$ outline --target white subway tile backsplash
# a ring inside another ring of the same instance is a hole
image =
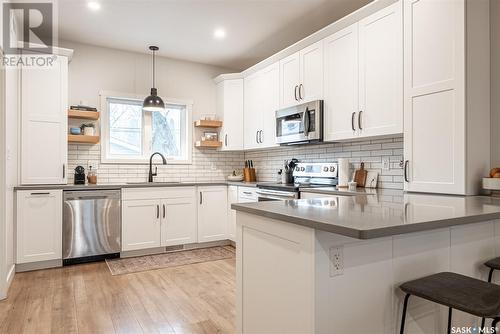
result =
[[[396,136],[392,138],[369,140],[363,139],[340,143],[326,143],[303,146],[293,146],[243,152],[226,152],[193,150],[192,165],[158,165],[158,175],[155,180],[167,182],[177,181],[186,182],[223,181],[234,170],[242,170],[245,159],[252,159],[257,170],[258,181],[275,181],[279,169],[283,168],[283,161],[287,159],[296,158],[301,161],[312,162],[335,161],[339,158],[348,158],[351,163],[352,170],[359,167],[361,162],[365,162],[365,168],[379,172],[378,188],[403,189],[403,171],[399,164],[403,157],[403,136]],[[148,165],[126,164],[101,164],[100,159],[100,145],[68,145],[68,165],[71,171],[78,165],[83,165],[88,171],[88,166],[92,164],[93,168],[98,170],[98,183],[110,183],[139,182],[147,180]],[[391,170],[382,170],[382,156],[389,156]],[[70,182],[72,182],[73,173],[70,173]]]

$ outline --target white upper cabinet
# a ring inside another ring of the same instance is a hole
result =
[[[322,99],[323,95],[323,42],[319,41],[292,55],[280,61],[280,108],[283,108],[318,99]]]
[[[402,31],[403,27],[402,16],[402,2],[398,2],[364,19],[359,22],[359,66],[360,70],[359,85],[359,98],[360,110],[358,116],[358,128],[363,137],[403,133],[403,40]]]
[[[325,70],[324,136],[325,141],[348,139],[353,138],[358,136],[358,131],[355,125],[357,114],[359,110],[358,89],[358,25],[354,24],[332,35],[324,40]]]
[[[64,56],[58,56],[51,69],[29,67],[31,68],[21,67],[21,117],[20,140],[21,157],[20,166],[20,178],[21,184],[67,184],[67,130],[68,88],[67,84],[68,76],[68,58]]]
[[[243,118],[244,99],[243,92],[243,79],[228,79],[222,81],[217,84],[217,115],[223,122],[220,139],[223,144],[221,148],[222,151],[243,150],[244,135]]]
[[[324,71],[324,65],[323,60],[324,54],[323,45],[323,41],[319,41],[300,51],[300,75],[301,81],[299,87],[298,94],[302,104],[314,100],[323,99]]]
[[[346,140],[362,137],[371,137],[397,134],[403,132],[403,72],[402,7],[400,1],[379,11],[346,28],[337,32],[324,40],[325,70],[325,90],[324,94],[325,106],[325,141]]]
[[[283,59],[279,62],[280,66],[280,107],[286,107],[298,104],[299,99],[298,92],[299,87],[300,83],[300,56],[299,52],[298,52],[288,57]]]
[[[405,35],[404,40],[404,99],[405,121],[404,127],[405,163],[405,190],[412,191],[459,194],[478,194],[481,178],[488,173],[489,163],[489,21],[488,1],[483,0],[473,1],[458,0],[450,1],[422,0],[404,0]]]
[[[244,149],[264,148],[277,146],[275,138],[275,113],[279,106],[279,64],[275,63],[249,76],[244,79]]]

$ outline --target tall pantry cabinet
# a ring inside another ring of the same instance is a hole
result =
[[[61,54],[54,54],[55,59],[52,66],[47,68],[27,67],[20,67],[20,97],[20,183],[24,185],[35,184],[67,184],[67,120],[68,98],[68,63],[73,50],[60,49],[54,48]]]
[[[468,195],[477,194],[481,188],[480,179],[488,173],[490,156],[489,30],[489,2],[485,0],[461,0],[447,1],[425,0],[404,0],[404,145],[405,163],[404,168],[405,190],[412,191]]]

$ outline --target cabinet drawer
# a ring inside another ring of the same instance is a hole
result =
[[[190,197],[195,196],[195,186],[188,186],[186,187],[160,187],[138,188],[128,188],[122,189],[122,200],[139,200],[162,199],[170,199]]]
[[[257,194],[256,192],[257,188],[247,187],[238,187],[238,202],[240,202],[244,199],[246,199],[248,203],[248,201],[257,201]]]

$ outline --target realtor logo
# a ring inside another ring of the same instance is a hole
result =
[[[49,2],[27,3],[9,2],[3,4],[3,44],[5,54],[20,54],[22,49],[35,52],[47,54],[51,54],[54,43],[53,10],[53,4]],[[18,40],[14,40],[12,32],[16,28]]]

